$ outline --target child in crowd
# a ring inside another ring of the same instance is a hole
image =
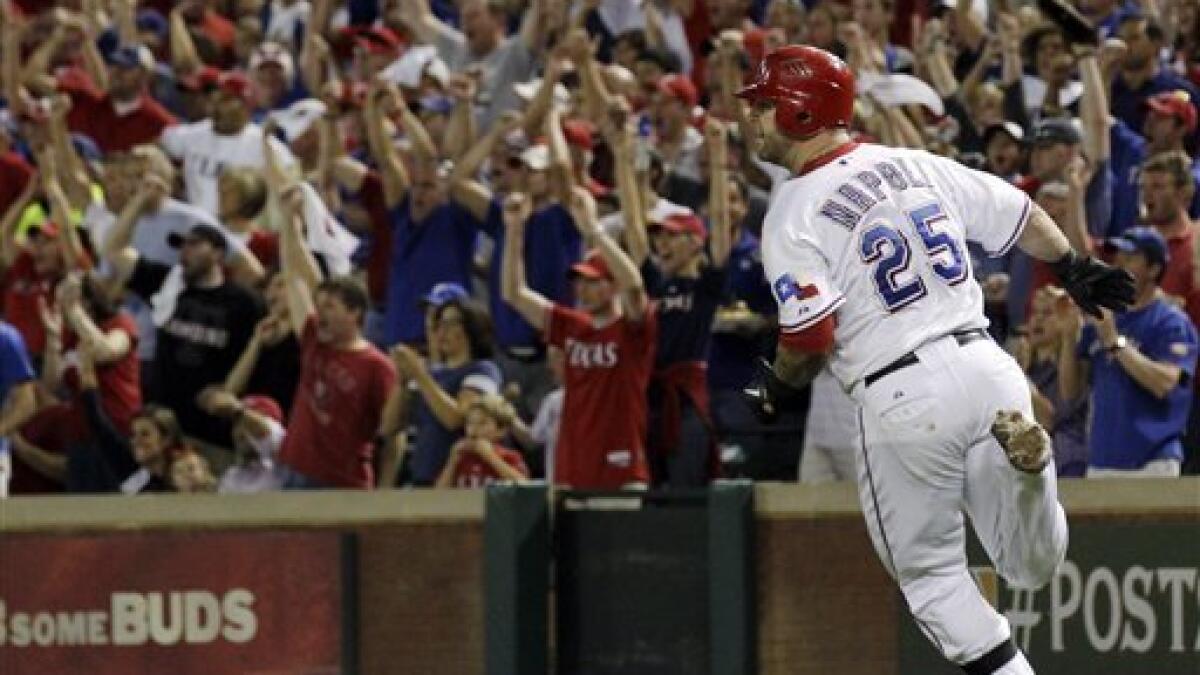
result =
[[[518,452],[500,445],[512,424],[515,414],[513,407],[501,395],[484,395],[472,403],[468,409],[464,426],[465,436],[453,446],[450,456],[436,483],[436,487],[476,488],[503,481],[522,483],[528,479],[529,472],[522,457]]]

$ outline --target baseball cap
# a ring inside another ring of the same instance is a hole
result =
[[[613,279],[607,263],[600,251],[594,249],[588,253],[586,257],[581,261],[573,265],[570,271],[572,276],[579,276],[590,279],[605,279],[611,281]]]
[[[1158,231],[1151,227],[1140,226],[1128,229],[1119,236],[1107,240],[1108,247],[1122,252],[1131,253],[1137,252],[1145,255],[1150,262],[1165,266],[1169,261],[1169,250],[1166,240]]]
[[[1079,128],[1073,119],[1061,118],[1042,119],[1035,127],[1032,141],[1033,145],[1041,145],[1058,143],[1077,144],[1082,141],[1082,135]]]
[[[142,45],[131,45],[117,48],[108,54],[107,62],[111,66],[127,68],[141,68],[145,70],[152,70],[155,65],[155,60],[149,49]]]
[[[704,240],[708,234],[707,229],[701,219],[693,213],[672,213],[649,225],[653,229],[661,229],[671,233],[690,234]]]
[[[449,114],[453,111],[455,104],[454,100],[447,96],[436,94],[429,94],[421,98],[419,102],[419,107],[422,112],[426,112],[444,115]]]
[[[582,119],[570,119],[562,122],[562,129],[566,140],[568,144],[582,149],[590,151],[594,149],[594,145],[595,125],[589,121]]]
[[[225,250],[228,246],[226,238],[223,232],[215,227],[203,224],[192,227],[186,235],[182,235],[174,232],[168,235],[167,240],[168,245],[173,248],[181,248],[187,240],[199,240],[206,241],[215,247]]]
[[[499,385],[494,379],[486,375],[479,373],[472,373],[463,380],[461,386],[472,389],[484,395],[494,395],[499,393]]]
[[[308,131],[316,121],[320,119],[326,112],[326,106],[322,101],[312,98],[307,98],[294,103],[286,109],[272,113],[271,117],[283,132],[286,142],[291,143]]]
[[[250,81],[244,74],[234,71],[227,71],[219,75],[216,81],[216,89],[232,96],[239,98],[248,104],[252,103],[252,85]]]
[[[221,75],[221,71],[214,67],[205,65],[186,75],[177,76],[176,80],[178,88],[190,91],[209,91],[216,87]]]
[[[982,137],[983,148],[988,147],[995,136],[1001,133],[1007,134],[1011,138],[1019,144],[1025,144],[1025,134],[1023,128],[1018,124],[1012,121],[1005,121],[1003,122],[990,125],[984,130]]]
[[[285,48],[274,42],[264,42],[255,48],[249,59],[249,70],[253,71],[265,64],[274,64],[279,66],[283,71],[285,78],[289,81],[293,78],[295,71],[294,60],[291,55]]]
[[[541,143],[530,146],[521,153],[521,161],[530,169],[536,171],[546,170],[550,164],[550,158],[549,147]]]
[[[439,307],[453,301],[467,299],[469,295],[465,288],[460,284],[452,282],[443,282],[435,285],[421,300],[421,305]]]
[[[1183,122],[1185,129],[1189,134],[1195,131],[1197,124],[1197,111],[1190,98],[1189,93],[1185,90],[1176,90],[1174,91],[1162,92],[1146,100],[1144,105],[1154,112],[1176,118]]]
[[[394,54],[399,48],[401,44],[400,38],[391,29],[380,26],[371,26],[363,28],[350,30],[356,44],[362,47],[372,54],[381,54],[385,55]]]
[[[242,398],[241,402],[244,407],[267,417],[279,423],[283,423],[283,414],[280,406],[272,397],[261,395],[249,395]]]
[[[408,48],[398,59],[384,69],[379,76],[400,86],[411,89],[420,88],[423,76],[428,75],[444,87],[450,76],[450,71],[445,63],[438,55],[435,47],[431,45],[421,45]]]
[[[139,31],[151,32],[155,34],[161,39],[166,39],[168,35],[168,23],[166,18],[158,11],[154,9],[143,9],[138,12],[135,22],[136,28]]]
[[[543,78],[535,78],[528,81],[513,84],[513,88],[518,97],[525,101],[530,101],[534,99],[542,86]],[[571,98],[570,92],[562,83],[555,83],[553,91],[553,100],[557,105],[561,107],[569,105]]]
[[[697,105],[699,98],[696,88],[690,79],[685,76],[677,74],[672,74],[662,78],[658,83],[658,91],[683,103],[690,109]]]

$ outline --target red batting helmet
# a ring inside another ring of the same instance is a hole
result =
[[[855,90],[854,75],[848,66],[836,56],[818,48],[802,45],[786,45],[768,54],[760,63],[752,83],[737,92],[737,96],[751,102],[770,101],[775,103],[776,123],[782,134],[795,138],[809,137],[825,129],[838,126],[849,127],[852,118]]]

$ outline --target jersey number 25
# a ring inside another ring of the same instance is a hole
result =
[[[860,243],[860,258],[866,264],[875,264],[874,281],[878,295],[888,312],[895,312],[927,295],[926,285],[919,274],[906,275],[911,262],[911,248],[906,234],[881,220],[863,232]],[[932,271],[948,285],[956,285],[967,279],[968,267],[962,248],[949,232],[938,228],[939,224],[948,220],[940,204],[935,202],[908,212],[909,218],[930,260]]]

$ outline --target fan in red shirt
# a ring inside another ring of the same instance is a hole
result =
[[[46,336],[38,309],[39,301],[51,304],[54,287],[71,268],[88,266],[78,232],[72,228],[61,228],[57,223],[67,222],[69,206],[56,178],[43,176],[43,190],[47,196],[55,222],[44,222],[30,230],[24,246],[19,247],[13,223],[27,202],[33,185],[27,186],[25,193],[10,208],[0,223],[0,307],[4,319],[10,323],[21,333],[31,357],[39,360],[45,348]]]
[[[290,187],[283,197],[287,216],[282,235],[284,267],[292,325],[301,343],[301,375],[286,435],[279,457],[284,476],[283,488],[371,488],[374,484],[375,438],[381,426],[384,407],[395,384],[396,374],[393,362],[362,337],[362,326],[368,305],[367,292],[361,284],[351,278],[338,278],[315,283],[320,275],[311,253],[304,246],[300,228],[303,222],[303,195],[299,185]]]
[[[503,296],[531,325],[544,327],[547,343],[565,351],[565,397],[553,482],[579,489],[614,489],[645,486],[649,479],[645,445],[647,419],[646,392],[655,354],[657,320],[636,266],[612,239],[597,226],[595,201],[585,188],[574,187],[570,207],[574,223],[586,240],[595,244],[595,250],[572,268],[579,310],[557,305],[528,287],[524,272],[524,229],[531,207],[527,196],[517,193],[509,196],[503,209],[507,230],[503,263]]]
[[[521,483],[528,479],[529,471],[521,455],[514,450],[498,445],[511,427],[516,411],[502,396],[492,394],[483,396],[472,402],[468,408],[464,424],[465,437],[455,444],[435,487],[478,488],[502,481]]]
[[[88,470],[73,459],[73,481],[67,475],[67,453],[81,452],[84,462],[92,462],[91,434],[77,364],[79,351],[86,344],[94,362],[100,405],[117,433],[129,435],[132,420],[142,406],[139,363],[137,356],[137,328],[131,316],[117,306],[98,280],[91,276],[72,274],[57,286],[57,306],[52,310],[42,305],[41,314],[47,337],[43,366],[43,382],[52,381],[51,389],[58,390],[60,381],[72,394],[68,401],[43,407],[21,430],[22,438],[15,443],[14,463],[14,493],[59,491],[64,482],[74,489],[88,489],[92,484],[79,481],[80,470]]]
[[[105,154],[128,151],[138,145],[156,142],[165,128],[176,123],[176,119],[160,104],[147,93],[146,88],[155,62],[147,47],[120,47],[108,57],[109,82],[107,92],[102,94],[88,83],[79,83],[67,78],[60,79],[59,88],[71,98],[72,106],[67,118],[68,127],[73,131],[92,138]]]

